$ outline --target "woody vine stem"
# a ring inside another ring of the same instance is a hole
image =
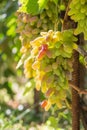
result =
[[[79,88],[79,53],[75,51],[74,50],[73,55],[74,60],[73,65],[74,63],[72,77],[72,81],[71,81],[73,85],[70,86],[73,87],[72,90],[72,130],[80,130],[80,118],[79,103],[79,95],[77,91],[77,88],[74,86],[78,86]],[[69,3],[70,5],[71,0],[70,0],[67,7],[65,14],[63,26],[63,30],[70,29],[71,28],[75,28],[76,27],[76,23],[73,22],[68,15],[69,7]]]

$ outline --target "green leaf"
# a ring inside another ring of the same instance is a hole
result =
[[[39,10],[38,0],[26,0],[26,3],[25,1],[19,9],[20,12],[24,12],[29,13],[33,15],[38,14]],[[23,2],[23,1],[22,0],[22,2]]]
[[[49,0],[38,0],[39,8],[41,10],[45,7],[48,1]]]
[[[39,10],[38,1],[39,0],[29,0],[28,3],[27,7],[27,11],[32,14],[37,14]]]

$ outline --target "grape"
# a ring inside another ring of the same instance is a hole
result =
[[[52,96],[54,92],[54,88],[49,88],[46,93],[46,95],[47,97]]]
[[[57,69],[58,65],[57,62],[54,62],[52,65],[53,70],[54,69]]]
[[[45,72],[49,72],[52,71],[52,67],[53,66],[50,65],[46,66],[44,70]]]
[[[40,59],[44,57],[48,49],[48,45],[46,44],[42,44],[42,45],[39,52],[38,57],[38,59]]]
[[[45,108],[48,102],[46,101],[48,100],[45,100],[41,103],[41,107],[44,108]]]
[[[32,65],[32,67],[35,71],[36,70],[40,68],[40,62],[39,61],[35,61]]]
[[[48,99],[47,105],[45,107],[45,111],[48,111],[51,106],[51,103]]]
[[[48,1],[47,5],[48,7],[49,8],[45,8],[41,13],[37,15],[33,15],[24,13],[17,12],[17,14],[16,14],[18,18],[17,23],[17,32],[21,34],[22,33],[24,34],[23,37],[27,36],[29,38],[30,38],[30,41],[40,35],[40,31],[42,30],[44,31],[48,31],[50,29],[54,29],[54,23],[58,21],[58,17],[56,13],[53,12],[56,12],[55,7],[55,3],[53,2]],[[31,35],[31,37],[28,36],[29,35]],[[54,17],[55,19],[52,18]],[[54,11],[53,9],[54,7]],[[26,30],[28,31],[25,31]]]

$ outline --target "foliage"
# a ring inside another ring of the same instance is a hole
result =
[[[86,14],[87,8],[87,2],[84,0],[73,0],[70,5],[70,10],[68,14],[71,16],[71,20],[72,19],[76,22],[78,23],[77,27],[74,32],[75,35],[77,35],[81,33],[82,31],[84,33],[84,37],[86,41],[87,39],[87,28],[86,30],[87,22],[87,18]]]
[[[19,9],[19,11],[20,11],[32,14],[37,14],[39,11],[39,7],[37,2],[39,1],[37,0],[26,0],[26,2],[23,0],[22,1],[22,5]],[[33,7],[33,11],[32,9]]]
[[[15,14],[14,14],[17,9],[17,1],[9,1],[11,0],[7,1],[5,0],[1,2],[0,7],[1,8],[0,13],[0,29],[1,27],[0,32],[0,64],[1,68],[0,73],[0,89],[4,89],[4,88],[6,89],[8,94],[12,96],[10,97],[13,98],[14,93],[12,89],[12,84],[13,86],[12,79],[9,77],[14,77],[16,76],[15,69],[15,65],[14,59],[16,62],[19,58],[19,55],[18,57],[17,52],[19,52],[20,45],[20,42],[17,37],[14,42],[14,39],[16,35],[15,28],[16,30],[16,19]],[[17,45],[18,43],[19,45]],[[13,62],[14,64],[12,64]],[[17,41],[17,44],[16,43]],[[15,78],[14,79],[15,81]]]

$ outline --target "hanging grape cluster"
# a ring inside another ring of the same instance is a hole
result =
[[[60,32],[61,31],[56,31],[58,26],[58,14],[57,10],[56,5],[53,1],[48,1],[48,3],[43,11],[39,14],[35,16],[35,15],[28,14],[17,12],[18,19],[17,22],[18,27],[17,28],[17,32],[20,33],[20,39],[22,43],[21,52],[22,52],[22,56],[17,66],[17,69],[20,65],[24,64],[24,72],[26,77],[30,79],[33,78],[35,81],[35,85],[37,90],[41,90],[45,95],[47,99],[48,100],[43,101],[41,105],[46,111],[50,108],[52,104],[56,104],[60,109],[66,99],[68,90],[69,89],[68,80],[71,79],[72,67],[73,58],[72,57],[73,49],[77,49],[77,45],[74,43],[78,40],[73,35],[73,30],[69,30]]]
[[[39,37],[38,37],[30,42],[30,45],[32,49],[30,51],[30,55],[24,62],[24,66],[25,70],[24,71],[26,76],[29,78],[33,77],[35,79],[36,87],[37,90],[41,90],[46,96],[48,99],[49,100],[45,100],[42,104],[42,107],[45,107],[45,110],[47,110],[52,106],[50,105],[55,104],[60,108],[61,108],[63,104],[63,101],[65,101],[67,95],[68,87],[68,81],[70,77],[70,72],[72,72],[72,55],[73,49],[77,48],[76,47],[76,45],[74,42],[78,41],[77,40],[73,35],[73,31],[72,30],[64,31],[62,32],[49,30],[48,32],[41,32],[41,36]]]
[[[21,36],[19,37],[22,37],[21,40],[23,44],[26,42],[28,42],[33,39],[37,37],[40,33],[40,32],[45,31],[47,31],[51,29],[57,29],[58,18],[57,9],[56,4],[53,2],[49,1],[45,8],[41,13],[37,15],[33,15],[24,13],[17,12],[17,18],[18,16],[17,25],[17,30],[15,30],[19,33],[20,33]]]
[[[70,10],[68,14],[69,14],[70,17],[71,15],[71,19],[78,23],[77,25],[77,29],[76,27],[74,34],[78,35],[79,34],[82,32],[84,33],[84,37],[86,41],[87,39],[87,1],[85,0],[72,0],[71,4],[70,5]]]

